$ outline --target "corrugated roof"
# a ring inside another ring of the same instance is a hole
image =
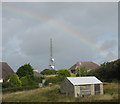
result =
[[[87,77],[67,77],[68,80],[74,85],[80,85],[93,84],[98,84],[103,83],[95,77],[93,76],[89,76]]]

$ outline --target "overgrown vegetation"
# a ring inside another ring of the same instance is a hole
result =
[[[16,74],[17,73],[18,74],[11,75],[6,77],[3,82],[2,86],[3,90],[3,93],[8,91],[9,92],[17,91],[21,90],[19,91],[23,90],[27,90],[35,88],[38,88],[39,87],[39,83],[42,83],[42,79],[43,81],[44,77],[38,77],[34,76],[33,71],[33,69],[31,65],[30,64],[26,64],[22,66],[17,70]]]
[[[112,62],[107,62],[100,65],[101,66],[96,69],[94,69],[90,71],[89,72],[87,75],[92,75],[93,77],[93,75],[100,79],[100,80],[110,82],[120,80],[119,74],[118,70],[119,70],[120,63],[120,59],[117,60]]]
[[[45,82],[45,85],[48,85],[49,83],[56,84],[60,84],[62,81],[63,80],[67,77],[70,77],[71,75],[69,70],[67,69],[60,69],[57,71],[57,75],[53,77],[47,78]]]

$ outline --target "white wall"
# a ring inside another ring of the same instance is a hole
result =
[[[3,83],[3,79],[0,79],[0,83]]]

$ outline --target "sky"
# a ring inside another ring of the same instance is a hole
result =
[[[2,61],[7,62],[11,67],[15,71],[22,65],[29,63],[35,68],[39,69],[41,71],[48,68],[50,56],[50,37],[53,41],[53,54],[55,61],[55,69],[69,68],[73,65],[78,61],[92,61],[98,64],[101,64],[105,62],[116,60],[118,57],[118,6],[117,2],[101,2],[97,3],[93,2],[76,2],[78,3],[72,2],[3,2],[2,5],[2,50]]]

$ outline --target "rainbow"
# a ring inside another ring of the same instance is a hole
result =
[[[30,12],[29,10],[29,12],[25,11],[25,10],[10,6],[6,5],[3,5],[3,8],[9,11],[11,11],[19,15],[27,16],[27,17],[35,19],[39,21],[44,22],[47,24],[56,28],[59,29],[67,34],[69,34],[75,38],[79,39],[81,42],[89,47],[90,47],[94,50],[101,56],[104,58],[108,58],[110,59],[113,57],[108,56],[110,57],[106,56],[106,55],[104,51],[96,46],[92,41],[90,41],[78,33],[73,29],[58,22],[54,20],[50,20],[46,17],[35,13],[34,12]]]

